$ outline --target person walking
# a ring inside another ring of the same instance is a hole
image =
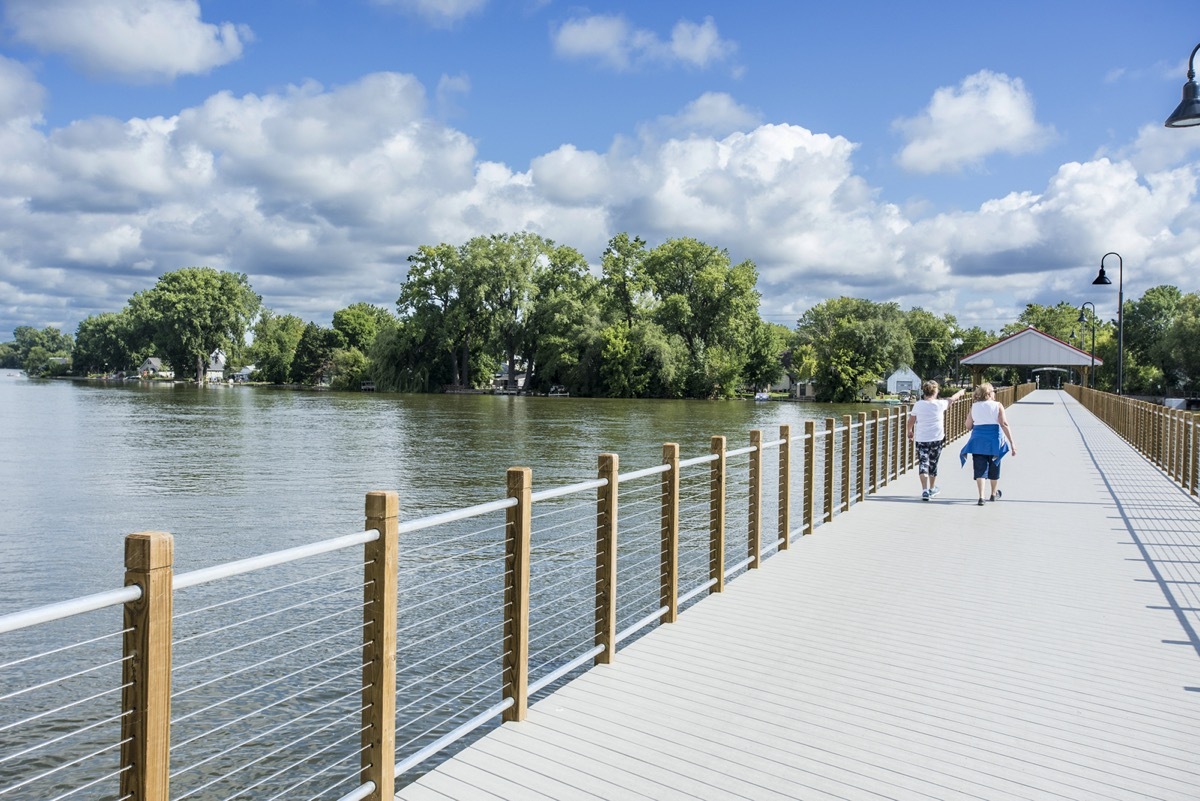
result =
[[[968,454],[973,456],[973,474],[976,481],[978,497],[977,505],[984,506],[985,480],[990,482],[990,501],[995,501],[1003,496],[998,486],[1000,475],[1000,461],[1008,452],[1015,456],[1017,451],[1003,405],[995,400],[995,391],[992,384],[984,383],[974,387],[971,411],[964,425],[970,433],[970,437],[960,453],[960,463],[964,465]]]
[[[950,405],[966,393],[961,389],[948,399],[939,399],[939,383],[931,379],[922,383],[922,399],[914,404],[908,415],[907,430],[908,439],[914,443],[919,463],[918,471],[922,489],[922,501],[928,501],[942,490],[937,486],[938,464],[945,439],[944,415]]]

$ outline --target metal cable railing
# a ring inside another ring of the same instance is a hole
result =
[[[597,479],[535,491],[527,468],[509,470],[509,497],[401,523],[394,494],[370,493],[365,531],[172,576],[169,535],[140,535],[125,588],[0,618],[0,635],[41,644],[41,650],[15,651],[0,667],[0,800],[25,797],[220,798],[249,794],[262,798],[366,798],[382,782],[407,781],[461,747],[479,730],[523,717],[532,696],[544,694],[596,662],[611,661],[620,644],[675,618],[680,610],[740,576],[903,471],[909,463],[899,433],[903,412],[818,427],[809,423],[803,436],[752,437],[749,445],[727,448],[724,438],[713,438],[711,453],[682,459],[676,446],[664,446],[664,463],[619,474],[615,456],[602,455]],[[49,628],[119,607],[128,622],[85,637],[46,639]],[[171,730],[170,756],[158,755],[146,728]],[[68,686],[74,693],[31,704],[34,696]],[[53,733],[39,740],[27,734],[54,720]],[[40,666],[58,660],[78,666],[55,673]],[[20,672],[23,684],[4,678]]]

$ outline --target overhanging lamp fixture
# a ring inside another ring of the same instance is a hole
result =
[[[1200,44],[1196,44],[1189,58],[1187,81],[1183,86],[1181,102],[1165,122],[1165,126],[1174,128],[1195,126],[1200,125],[1200,86],[1197,82],[1194,66],[1195,57],[1200,48]]]

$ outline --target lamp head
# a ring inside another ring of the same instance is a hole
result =
[[[1182,91],[1182,101],[1164,123],[1167,128],[1188,127],[1200,125],[1200,88],[1195,79],[1194,61],[1198,50],[1200,52],[1200,44],[1196,45],[1189,58],[1187,80]]]
[[[1081,307],[1077,322],[1082,323],[1086,322],[1086,318],[1084,310]]]
[[[1195,126],[1200,125],[1200,86],[1194,78],[1194,72],[1189,70],[1189,80],[1183,85],[1182,100],[1175,110],[1166,120],[1165,126],[1173,128]]]
[[[1092,282],[1093,285],[1111,285],[1111,281],[1106,274],[1103,266],[1101,266],[1097,277]]]

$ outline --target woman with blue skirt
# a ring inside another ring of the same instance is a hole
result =
[[[991,492],[989,501],[995,501],[1003,495],[998,486],[1000,475],[1000,460],[1008,453],[1016,456],[1016,449],[1003,405],[995,400],[995,391],[992,384],[984,383],[975,387],[973,393],[974,402],[964,427],[970,432],[970,438],[960,453],[960,462],[964,464],[968,454],[972,454],[974,475],[977,484],[978,498],[977,505],[984,506],[985,480],[990,481]]]

